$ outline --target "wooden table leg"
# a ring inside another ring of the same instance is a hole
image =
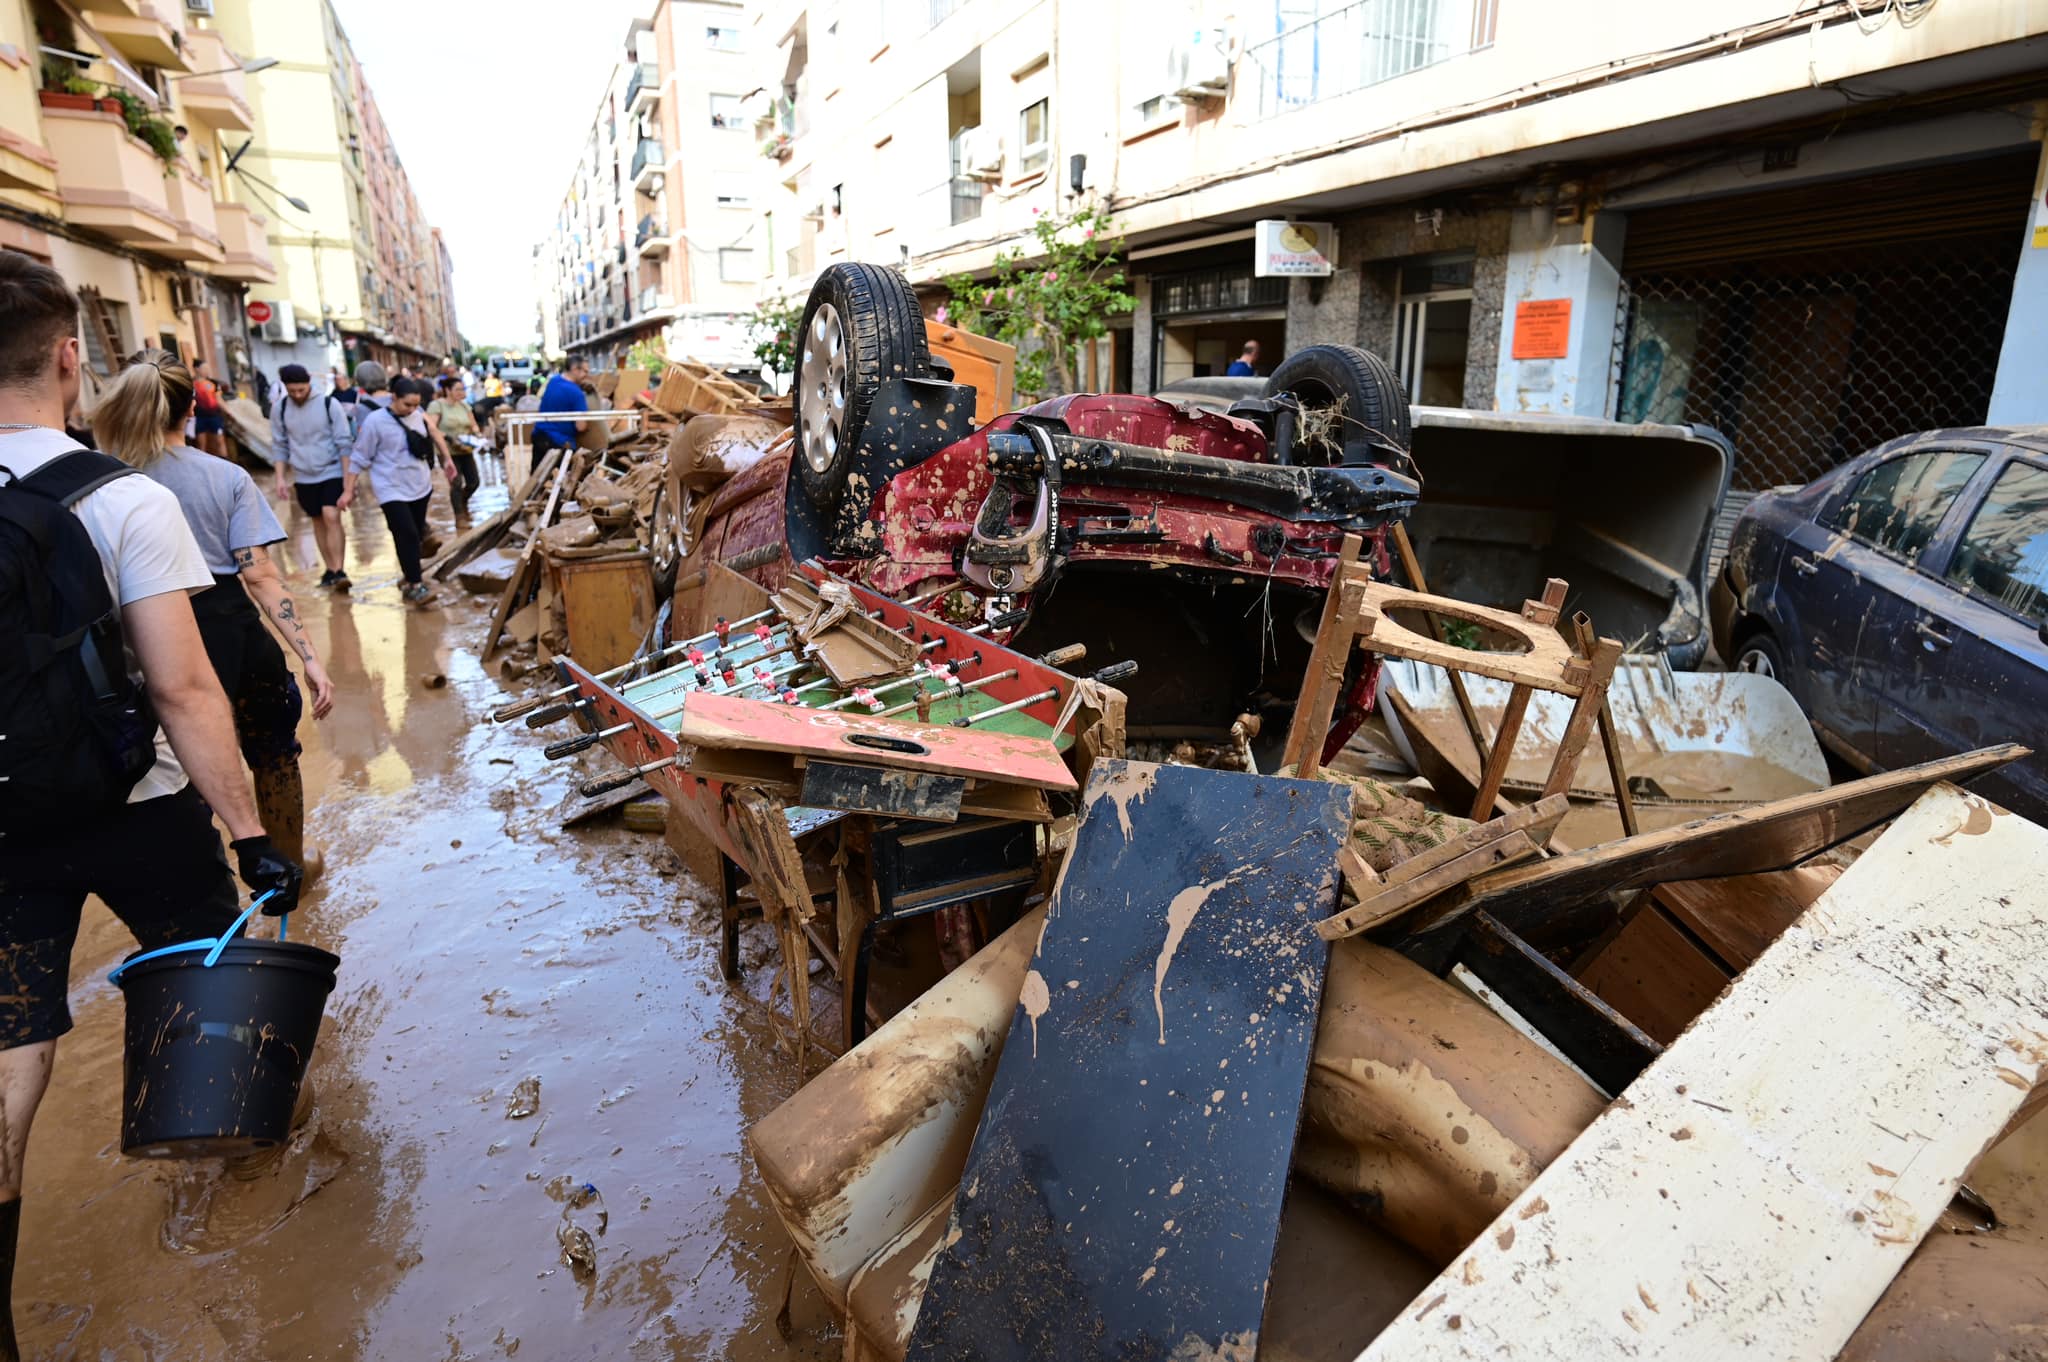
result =
[[[1512,687],[1496,733],[1492,750],[1483,772],[1470,817],[1483,822],[1492,819],[1495,801],[1506,776],[1513,749],[1533,693],[1530,687],[1518,684]]]
[[[1549,775],[1541,792],[1543,796],[1562,793],[1568,788],[1581,754],[1606,703],[1607,688],[1622,651],[1619,640],[1603,639],[1597,642],[1589,660],[1589,675],[1580,692],[1559,744]]]
[[[1362,546],[1361,536],[1348,533],[1343,541],[1335,574],[1332,579],[1282,756],[1283,766],[1291,766],[1296,777],[1311,778],[1316,774],[1345,668],[1356,643],[1359,596],[1352,577]]]

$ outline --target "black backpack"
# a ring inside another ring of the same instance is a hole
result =
[[[122,802],[155,761],[156,717],[146,695],[128,674],[119,613],[110,594],[100,556],[88,532],[71,509],[84,496],[134,469],[103,453],[75,449],[22,479],[0,464],[0,821],[47,821]]]

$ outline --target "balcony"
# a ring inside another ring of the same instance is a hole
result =
[[[179,224],[178,238],[174,243],[160,248],[161,253],[174,259],[221,264],[225,258],[224,244],[218,232],[217,209],[207,182],[180,167],[164,179],[168,212]]]
[[[55,158],[45,146],[32,137],[0,126],[0,190],[24,190],[35,194],[54,197],[57,183]]]
[[[194,68],[183,45],[184,23],[181,7],[173,0],[132,0],[131,4],[108,0],[102,4],[85,6],[96,11],[91,17],[91,25],[122,55],[139,64],[155,66],[173,73],[205,68]]]
[[[222,277],[248,283],[274,283],[277,275],[266,234],[267,219],[240,203],[216,201],[215,205],[217,226],[224,250],[223,264],[212,272]]]
[[[625,96],[626,109],[630,114],[641,115],[657,106],[659,92],[659,74],[657,65],[652,62],[640,62],[635,67],[629,79]]]
[[[652,215],[642,217],[636,229],[635,242],[639,255],[644,258],[664,258],[670,253],[670,244]]]
[[[57,163],[57,186],[66,220],[77,226],[92,228],[116,239],[157,250],[174,245],[179,240],[180,222],[170,213],[165,165],[145,144],[130,134],[120,115],[99,110],[74,110],[46,107],[42,111],[44,132]]]
[[[240,68],[241,58],[229,50],[221,36],[212,30],[193,30],[186,34],[185,49],[195,71],[220,73],[180,81],[177,86],[180,105],[189,118],[200,120],[221,131],[250,132],[254,130],[253,113],[246,97],[246,80]]]
[[[655,184],[659,182],[665,167],[663,148],[657,139],[642,137],[636,149],[631,164],[631,175],[635,188],[650,193]]]
[[[1259,116],[1271,116],[1349,94],[1471,50],[1491,40],[1486,8],[1472,0],[1360,0],[1295,25],[1278,35],[1247,47],[1243,56],[1256,76]]]

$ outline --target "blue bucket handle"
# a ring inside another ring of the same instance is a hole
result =
[[[255,898],[218,938],[201,939],[150,950],[125,961],[109,972],[108,982],[117,984],[121,975],[132,966],[173,954],[205,949],[207,953],[201,964],[205,967],[213,966],[229,943],[261,906],[277,892],[274,888]],[[285,939],[287,915],[280,915],[279,940]]]

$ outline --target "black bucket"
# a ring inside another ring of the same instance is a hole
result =
[[[275,1147],[288,1139],[293,1109],[310,1059],[339,961],[336,955],[299,942],[235,939],[228,942],[212,965],[204,964],[213,941],[132,956],[114,975],[126,998],[122,1149],[126,1155],[145,1158],[230,1157]]]

